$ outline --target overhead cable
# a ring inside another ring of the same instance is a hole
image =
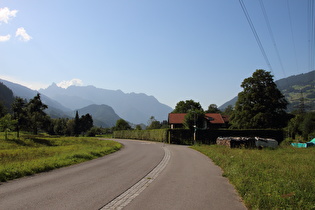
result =
[[[258,0],[260,1],[260,5],[264,16],[265,21],[267,25],[269,33],[273,43],[273,45],[275,49],[277,56],[278,59],[283,73],[285,78],[286,76],[286,74],[283,66],[282,59],[281,59],[279,51],[274,37],[270,24],[265,8],[262,0]]]
[[[315,28],[314,23],[315,25],[314,5],[314,0],[309,0],[308,3],[308,32],[309,54],[309,70],[314,70],[314,61],[315,39]]]
[[[265,60],[265,61],[269,67],[271,72],[272,72],[273,75],[273,71],[271,65],[267,56],[264,49],[259,37],[256,31],[253,23],[252,22],[250,17],[248,13],[245,5],[243,1],[244,0],[239,0],[239,2],[245,15],[248,22],[253,33],[257,43],[263,56]]]
[[[296,67],[299,74],[300,70],[299,72],[299,66],[297,56],[296,47],[294,37],[293,31],[293,27],[291,15],[291,11],[290,7],[289,0],[287,0],[287,4],[289,19],[290,27],[291,31],[291,35],[293,44],[294,55],[295,57]]]

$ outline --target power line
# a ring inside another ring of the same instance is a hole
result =
[[[290,7],[289,0],[287,0],[287,5],[289,17],[290,28],[291,30],[291,35],[293,44],[294,56],[295,54],[296,67],[298,71],[299,72],[300,72],[299,70],[299,66],[297,57],[296,48],[294,37],[293,30],[293,26],[292,22],[291,11]]]
[[[262,44],[256,31],[253,23],[252,22],[250,17],[248,13],[245,5],[243,1],[244,0],[239,0],[239,2],[245,15],[248,22],[253,33],[257,43],[264,58],[272,73],[273,75],[273,71],[271,65],[267,56],[264,49]]]
[[[308,33],[309,51],[309,70],[314,70],[314,55],[315,45],[314,47],[315,41],[315,29],[314,25],[315,23],[314,6],[314,0],[309,0],[308,3]]]
[[[283,66],[282,59],[281,59],[279,51],[277,46],[276,43],[272,30],[270,24],[265,8],[262,0],[258,0],[260,1],[260,5],[264,16],[265,21],[267,25],[268,30],[272,40],[277,56],[278,59],[283,73],[284,75],[285,78],[286,76],[286,74]]]

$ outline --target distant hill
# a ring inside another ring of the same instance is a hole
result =
[[[93,104],[78,110],[79,115],[81,116],[86,114],[90,114],[92,116],[94,125],[100,127],[107,128],[115,126],[117,120],[121,118],[114,112],[114,111],[112,107],[105,105],[99,105]],[[74,118],[74,113],[73,116]]]
[[[289,111],[291,111],[299,108],[301,100],[303,99],[304,101],[305,109],[311,111],[315,111],[315,70],[308,73],[296,75],[297,76],[291,76],[287,78],[276,81],[276,83],[279,89],[285,96],[289,103],[288,108]]]
[[[115,112],[122,118],[132,123],[137,124],[143,123],[146,124],[150,117],[153,116],[160,121],[166,120],[168,115],[173,109],[166,105],[159,102],[155,97],[151,96],[141,93],[125,93],[120,90],[109,90],[105,89],[97,88],[93,86],[71,86],[65,89],[59,87],[54,83],[46,89],[40,89],[39,92],[44,94],[57,101],[63,105],[70,108],[74,110],[80,109],[89,105],[94,104],[100,105],[105,104],[113,108]]]
[[[28,100],[32,99],[38,92],[41,94],[41,98],[44,103],[48,105],[48,110],[45,111],[53,118],[65,118],[63,117],[72,118],[75,110],[79,110],[87,107],[91,105],[100,105],[103,110],[105,105],[111,107],[113,112],[111,116],[116,116],[109,119],[116,119],[118,116],[133,124],[146,124],[152,115],[153,116],[160,121],[166,120],[168,115],[173,109],[166,105],[159,102],[155,97],[140,93],[125,93],[120,90],[109,90],[93,87],[95,86],[71,86],[66,89],[60,88],[54,83],[46,89],[42,89],[38,91],[32,90],[19,84],[0,79],[1,82],[10,89],[11,89],[14,95]],[[111,126],[113,122],[109,120],[110,122],[104,121],[103,111],[104,111],[89,110],[90,114],[94,113],[92,116],[98,124]],[[101,108],[99,107],[93,106],[98,110]],[[97,113],[101,113],[99,118]]]
[[[315,111],[315,70],[310,72],[302,74],[292,76],[275,81],[277,85],[279,90],[283,93],[289,103],[288,108],[287,106],[287,111],[290,112],[299,108],[302,98],[304,101],[305,109],[308,111]],[[231,105],[234,106],[237,100],[237,96],[232,99],[219,107],[220,110],[224,110],[227,106]]]
[[[5,107],[7,111],[10,111],[11,107],[11,103],[12,104],[14,100],[14,96],[12,90],[2,83],[0,81],[0,103]]]
[[[48,105],[48,108],[46,112],[52,117],[55,118],[59,118],[68,117],[70,116],[65,113],[70,112],[71,112],[71,109],[67,108],[56,101],[51,99],[45,95],[41,94],[41,99],[44,104]],[[30,100],[36,96],[38,92],[34,90],[32,90],[24,86],[14,83],[4,80],[0,79],[1,84],[2,83],[6,86],[11,90],[12,90],[14,97],[20,97],[24,99]]]

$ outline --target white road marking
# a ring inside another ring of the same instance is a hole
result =
[[[152,182],[157,178],[161,171],[165,168],[168,163],[170,159],[170,152],[168,148],[167,147],[163,147],[165,153],[164,157],[157,167],[156,167],[148,174],[142,179],[126,191],[106,205],[102,208],[101,209],[101,210],[112,209],[118,210],[122,209],[126,206],[136,197]]]

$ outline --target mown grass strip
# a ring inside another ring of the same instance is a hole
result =
[[[20,140],[0,140],[0,180],[1,182],[21,177],[62,167],[82,162],[103,156],[114,152],[120,149],[122,145],[116,142],[108,140],[99,140],[95,138],[79,138],[71,137],[49,138],[50,137],[42,138],[37,138],[27,138]]]
[[[249,209],[315,209],[315,148],[300,149],[288,147],[280,148],[274,150],[268,149],[260,150],[238,149],[231,149],[225,146],[211,145],[199,145],[191,147],[201,152],[209,157],[219,166],[224,170],[223,176],[227,177],[237,190]]]

